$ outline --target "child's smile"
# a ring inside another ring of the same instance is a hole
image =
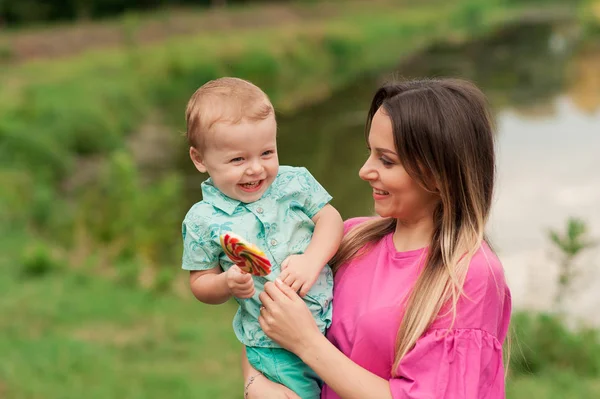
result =
[[[261,188],[264,182],[264,180],[260,180],[256,181],[240,184],[239,185],[242,190],[249,193],[255,192]]]
[[[276,144],[276,132],[277,128],[274,116],[271,116],[264,120],[256,121],[242,121],[236,124],[226,123],[216,123],[210,135],[206,137],[206,146],[203,153],[191,151],[192,159],[200,172],[208,172],[216,188],[229,197],[245,203],[251,203],[261,198],[276,177],[279,169]]]

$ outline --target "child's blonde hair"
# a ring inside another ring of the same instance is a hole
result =
[[[222,122],[236,124],[242,121],[257,121],[266,119],[275,112],[268,97],[260,88],[248,81],[242,79],[230,77],[224,77],[208,82],[196,90],[188,102],[186,110],[186,133],[189,145],[201,151],[203,149],[206,135],[216,123]]]

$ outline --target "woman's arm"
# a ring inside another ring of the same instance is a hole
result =
[[[319,334],[312,342],[302,348],[298,351],[297,355],[319,375],[327,385],[343,399],[365,399],[369,398],[378,399],[392,398],[388,381],[366,370],[355,363],[347,357],[340,351],[323,335]]]
[[[370,398],[379,399],[392,398],[389,382],[357,365],[342,353],[321,334],[306,305],[292,289],[278,280],[275,285],[271,283],[265,284],[265,291],[259,295],[263,306],[259,319],[259,323],[266,334],[283,347],[296,354],[322,378],[325,383],[343,399],[361,399]]]

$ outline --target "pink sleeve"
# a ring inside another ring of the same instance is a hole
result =
[[[352,229],[361,223],[373,218],[369,217],[356,217],[354,218],[348,219],[344,221],[344,230],[343,234],[345,235]]]
[[[456,398],[469,399],[505,399],[504,370],[501,344],[494,336],[482,330],[473,329],[451,330],[442,329],[429,332],[421,338],[413,349],[404,358],[398,368],[398,377],[390,380],[390,389],[394,399],[452,399]]]

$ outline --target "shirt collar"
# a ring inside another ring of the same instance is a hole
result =
[[[225,195],[219,190],[214,186],[211,177],[201,184],[203,200],[215,207],[219,209],[229,215],[232,215],[235,210],[241,203],[241,201],[233,199]]]

